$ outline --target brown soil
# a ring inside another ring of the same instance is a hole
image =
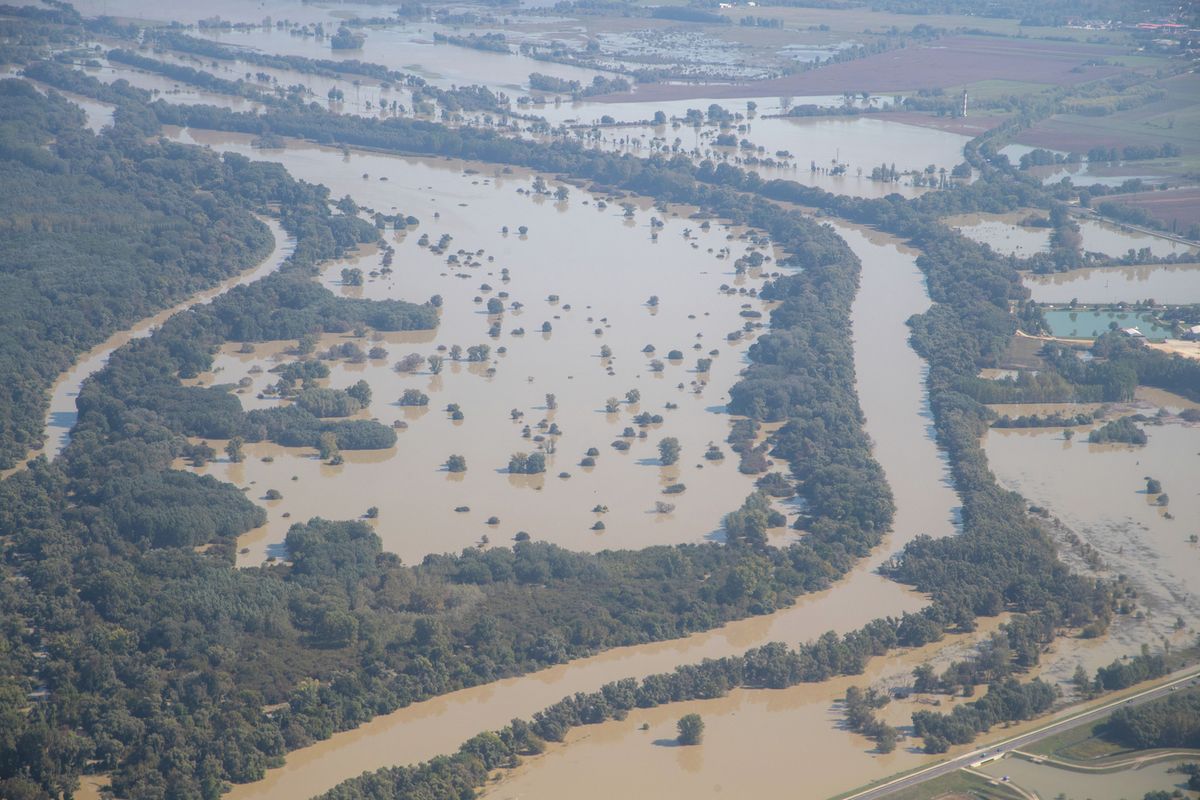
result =
[[[1008,119],[1008,115],[953,117],[940,117],[935,114],[918,112],[896,112],[881,115],[880,118],[911,125],[974,137],[998,126]]]
[[[1153,217],[1163,223],[1169,228],[1174,222],[1181,233],[1185,233],[1191,225],[1200,223],[1200,187],[1185,188],[1117,195],[1102,198],[1102,200],[1115,202],[1145,210]]]

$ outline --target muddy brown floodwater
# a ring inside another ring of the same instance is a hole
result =
[[[432,552],[455,552],[483,541],[508,542],[520,531],[580,551],[718,539],[721,518],[753,491],[753,477],[742,475],[725,441],[732,419],[723,409],[753,335],[726,338],[767,310],[755,296],[720,291],[722,284],[748,290],[762,285],[760,273],[736,274],[733,262],[753,246],[736,231],[640,206],[627,218],[616,203],[603,208],[578,189],[564,202],[517,193],[531,186],[531,175],[464,172],[464,164],[353,153],[347,161],[340,151],[291,143],[287,149],[264,154],[300,178],[323,183],[378,210],[416,215],[420,227],[388,238],[396,251],[393,275],[367,278],[363,286],[342,286],[341,269],[379,270],[378,251],[329,266],[319,279],[334,291],[353,297],[425,300],[436,293],[444,297],[439,328],[360,343],[385,347],[389,357],[360,363],[333,362],[329,385],[342,389],[363,378],[373,387],[369,414],[388,424],[403,423],[395,449],[346,453],[343,466],[328,466],[307,449],[250,445],[245,463],[215,463],[208,470],[260,496],[273,487],[284,499],[270,503],[268,527],[243,539],[247,563],[259,563],[281,543],[291,522],[312,517],[355,518],[378,506],[376,526],[386,548],[413,564]],[[255,397],[275,379],[270,371],[284,347],[261,346],[248,356],[227,345],[204,382],[252,381],[242,398],[247,408],[279,405],[278,399]],[[449,361],[440,374],[432,374],[424,359],[443,348],[484,343],[493,349],[488,362]],[[533,451],[554,441],[543,476],[510,475],[505,471],[512,453]],[[683,458],[673,466],[660,465],[656,444],[667,436],[679,439]],[[445,234],[453,237],[446,254],[436,255],[418,241],[426,233],[433,245]],[[397,373],[393,364],[410,353],[420,354],[420,365],[414,373]],[[401,407],[399,397],[409,389],[430,397],[425,407]],[[443,466],[451,453],[466,457],[466,473],[448,473]],[[257,156],[241,138],[222,139],[219,146]],[[714,462],[702,457],[711,442],[727,456]],[[661,422],[639,427],[635,414],[661,415]],[[488,314],[482,298],[500,301],[504,313]],[[598,449],[594,467],[580,466],[589,447]],[[697,372],[698,358],[712,358],[708,372]],[[610,396],[621,401],[611,414],[604,409]],[[464,419],[453,420],[448,405],[458,405]],[[668,513],[655,511],[658,502],[674,505]],[[641,396],[633,404],[624,399],[631,389]],[[630,445],[624,453],[611,446],[616,440]],[[546,394],[554,394],[556,408],[547,408]],[[684,492],[665,494],[676,483]],[[650,218],[663,220],[656,233]]]
[[[1068,303],[1074,299],[1084,304],[1104,304],[1152,299],[1173,304],[1200,303],[1200,263],[1168,264],[1083,269],[1049,275],[1024,274],[1024,282],[1034,301],[1044,303]]]
[[[1159,648],[1164,638],[1178,645],[1193,639],[1200,624],[1200,597],[1194,587],[1200,571],[1200,547],[1189,538],[1200,533],[1200,495],[1196,491],[1194,477],[1200,473],[1200,427],[1170,415],[1162,425],[1144,425],[1149,442],[1143,446],[1086,443],[1088,427],[1076,429],[1075,439],[1066,441],[1060,428],[989,430],[984,443],[989,462],[1000,483],[1044,509],[1095,549],[1103,562],[1101,574],[1111,578],[1124,574],[1138,591],[1138,607],[1144,616],[1117,620],[1101,644],[1058,643],[1064,654],[1077,649],[1082,660],[1101,663],[1138,649],[1143,643]],[[1198,405],[1170,394],[1142,389],[1133,408],[1119,412],[1154,415],[1160,407],[1172,412]],[[1170,500],[1166,506],[1158,505],[1160,496],[1146,494],[1146,476],[1158,478]],[[1070,406],[1060,405],[1057,409],[1072,414]],[[1035,413],[1032,408],[1019,413]]]
[[[875,232],[843,226],[838,229],[863,260],[862,286],[853,313],[858,390],[877,453],[896,494],[898,509],[895,530],[882,547],[841,582],[826,591],[800,598],[796,605],[771,615],[739,621],[709,632],[674,641],[618,649],[528,675],[454,693],[413,705],[289,755],[284,767],[269,771],[264,781],[234,788],[230,798],[288,798],[317,793],[364,771],[395,764],[413,763],[452,750],[479,730],[500,728],[515,716],[527,716],[573,692],[594,690],[608,681],[668,671],[680,664],[737,653],[772,640],[794,643],[814,638],[827,630],[849,631],[879,616],[917,610],[927,599],[879,576],[873,569],[918,533],[951,534],[957,499],[946,483],[946,467],[930,437],[921,361],[908,346],[905,319],[927,307],[929,302],[912,254]],[[830,703],[845,687],[837,683],[815,687],[799,687],[787,702],[751,699],[765,711],[788,711],[779,724],[804,726],[814,741],[826,740],[831,730]],[[859,758],[833,762],[835,779],[848,788],[861,780]],[[837,751],[861,754],[867,747],[844,732]],[[893,770],[892,760],[878,767],[885,772]],[[652,746],[639,731],[637,741]],[[788,770],[786,758],[775,767]],[[901,671],[913,668],[902,660]]]
[[[1049,249],[1052,229],[1024,226],[1019,223],[1030,215],[1045,217],[1044,213],[1035,209],[1024,209],[1000,214],[978,213],[947,217],[943,221],[973,240],[989,245],[998,252],[1025,258]],[[1082,251],[1098,253],[1115,258],[1124,256],[1130,251],[1149,250],[1150,254],[1157,257],[1196,255],[1200,248],[1167,237],[1096,219],[1078,219]]]

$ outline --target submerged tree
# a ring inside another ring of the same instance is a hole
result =
[[[705,724],[699,714],[692,713],[684,716],[678,720],[677,725],[678,736],[677,740],[679,744],[688,746],[701,744]]]

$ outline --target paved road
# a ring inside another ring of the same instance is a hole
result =
[[[1178,673],[1166,683],[1151,689],[1107,703],[1081,714],[1050,723],[1041,728],[962,755],[920,771],[847,797],[842,800],[878,800],[902,789],[916,785],[967,766],[985,757],[997,756],[1035,743],[1069,728],[1100,720],[1122,705],[1139,705],[1162,697],[1178,687],[1200,678],[1200,672],[1194,667]]]

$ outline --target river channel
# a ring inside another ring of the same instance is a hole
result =
[[[389,765],[416,762],[451,750],[480,730],[500,727],[516,716],[527,716],[573,692],[594,690],[607,681],[669,670],[679,664],[737,653],[769,641],[798,642],[814,638],[827,630],[848,631],[882,615],[916,610],[926,602],[925,598],[879,576],[873,569],[917,534],[948,535],[953,532],[957,499],[946,480],[946,465],[931,439],[923,379],[923,364],[907,344],[906,318],[927,308],[929,301],[912,253],[876,233],[843,225],[837,228],[863,260],[862,286],[852,312],[858,390],[877,453],[895,493],[898,509],[894,532],[873,557],[828,591],[801,598],[795,606],[772,615],[735,622],[717,630],[676,641],[619,649],[526,676],[454,693],[414,705],[289,755],[285,767],[269,771],[264,781],[235,788],[230,798],[289,798],[319,792],[361,772]],[[848,788],[864,780],[863,769],[874,762],[860,757],[870,748],[849,734],[835,731],[829,706],[846,686],[836,682],[790,690],[789,699],[774,702],[769,694],[740,693],[729,701],[729,713],[735,713],[743,694],[765,711],[778,712],[779,725],[805,727],[811,740],[839,739],[836,750],[847,757],[830,764],[831,779]],[[902,672],[932,655],[932,651],[897,659]],[[875,767],[882,775],[894,768],[896,760],[885,760]],[[655,747],[642,731],[635,733],[646,747]],[[878,659],[872,670],[882,670],[884,661]],[[675,710],[661,710],[650,714],[671,715]],[[775,767],[787,771],[786,760]]]

